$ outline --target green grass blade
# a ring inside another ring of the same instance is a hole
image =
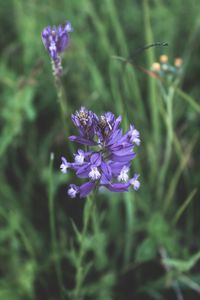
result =
[[[197,192],[197,189],[194,189],[188,196],[177,212],[173,220],[173,224],[175,225],[178,221],[185,210],[190,203],[193,199]]]

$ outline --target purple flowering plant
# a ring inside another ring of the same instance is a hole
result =
[[[78,194],[81,198],[86,196],[93,190],[104,187],[113,192],[122,192],[127,191],[131,185],[137,191],[140,185],[138,179],[139,175],[135,174],[130,180],[128,174],[130,170],[131,162],[135,157],[134,146],[140,145],[140,135],[133,125],[130,125],[129,130],[124,134],[119,127],[122,120],[121,116],[115,118],[114,114],[110,112],[98,116],[93,112],[83,107],[72,116],[72,120],[80,135],[74,136],[70,136],[68,140],[84,145],[84,150],[80,149],[74,155],[74,162],[68,162],[65,157],[62,157],[62,162],[60,167],[62,172],[66,173],[69,168],[73,169],[78,177],[82,179],[88,180],[80,186],[71,183],[68,190],[68,194],[71,198],[75,198]],[[64,100],[60,78],[62,72],[61,55],[69,43],[69,33],[73,31],[70,21],[63,25],[55,26],[47,26],[42,32],[42,41],[50,56],[52,61],[53,70],[56,80],[56,86],[61,92],[58,93],[62,103],[61,108],[64,120],[65,114],[63,107]]]
[[[123,133],[120,124],[122,120],[122,116],[116,118],[113,113],[107,112],[100,116],[98,116],[93,112],[81,106],[81,109],[74,114],[72,114],[72,121],[78,130],[79,134],[76,136],[70,136],[69,140],[86,146],[84,150],[80,149],[74,155],[74,162],[68,162],[66,158],[62,156],[62,161],[60,168],[63,173],[67,173],[68,168],[75,171],[77,177],[88,180],[79,186],[71,183],[68,190],[68,194],[71,198],[75,198],[78,194],[81,198],[87,196],[92,191],[101,187],[105,187],[112,192],[123,192],[128,191],[129,187],[133,187],[134,190],[138,190],[140,183],[138,179],[139,175],[135,174],[132,178],[129,178],[129,173],[132,160],[135,158],[134,147],[140,145],[140,135],[137,129],[132,125],[130,125],[129,129],[124,135]]]
[[[61,57],[61,53],[65,50],[69,43],[69,32],[72,32],[73,30],[70,22],[67,21],[64,25],[59,25],[58,27],[54,26],[48,26],[42,30],[42,40],[45,47],[49,53],[50,56],[52,61],[52,66],[54,75],[59,77],[61,75],[62,71]]]

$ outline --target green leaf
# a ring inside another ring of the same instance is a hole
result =
[[[141,244],[138,248],[136,254],[136,262],[139,263],[148,261],[153,259],[156,255],[156,246],[154,242],[151,238],[146,238]]]
[[[188,260],[187,261],[174,259],[165,259],[165,263],[170,267],[172,267],[179,271],[180,272],[187,272],[191,270],[195,265],[200,258],[200,251],[199,251]]]
[[[200,113],[200,105],[198,103],[198,101],[197,101],[191,97],[191,96],[184,92],[180,89],[179,88],[175,88],[176,93],[183,99],[198,113]]]

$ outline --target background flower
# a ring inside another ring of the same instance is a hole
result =
[[[42,40],[45,47],[49,53],[50,57],[51,57],[52,61],[53,74],[56,76],[61,76],[62,71],[62,67],[60,54],[65,50],[69,43],[69,32],[73,31],[71,24],[68,20],[64,25],[59,25],[58,27],[54,26],[48,26],[42,30]]]

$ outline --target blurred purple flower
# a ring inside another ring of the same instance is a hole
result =
[[[120,115],[117,119],[110,111],[99,117],[94,113],[83,107],[72,116],[72,120],[74,124],[78,129],[79,135],[69,137],[70,140],[86,146],[87,151],[79,150],[74,156],[74,162],[70,163],[62,156],[62,162],[60,167],[62,172],[66,173],[68,168],[73,169],[78,177],[88,179],[88,181],[79,187],[73,184],[71,184],[68,190],[68,195],[72,198],[79,194],[82,197],[86,197],[93,189],[101,187],[106,187],[109,191],[116,192],[122,192],[127,191],[132,186],[134,190],[138,190],[140,185],[138,179],[139,175],[135,174],[133,178],[129,178],[129,174],[131,162],[135,157],[134,146],[140,144],[140,134],[132,124],[125,135],[119,127],[122,120]]]
[[[69,43],[69,35],[68,33],[73,31],[72,27],[70,22],[67,22],[63,25],[59,25],[58,27],[54,26],[52,27],[48,26],[42,30],[42,40],[45,47],[47,49],[52,60],[52,63],[54,75],[58,76],[61,75],[62,69],[60,54],[65,50]]]
[[[52,27],[48,26],[42,31],[42,40],[45,47],[48,51],[52,59],[54,60],[57,58],[58,54],[62,53],[64,50],[68,45],[69,41],[69,37],[68,33],[71,32],[72,32],[72,27],[70,22],[66,22],[66,24],[64,25],[59,25],[58,28],[55,26]]]

